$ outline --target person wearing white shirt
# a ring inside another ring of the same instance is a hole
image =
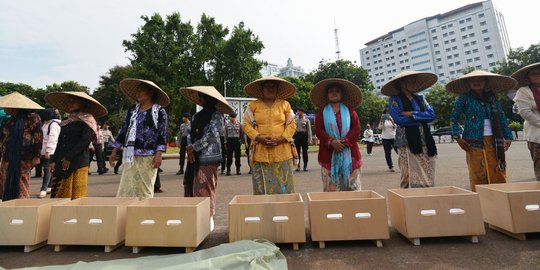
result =
[[[115,142],[114,137],[112,133],[109,129],[109,124],[108,122],[104,122],[101,128],[99,129],[98,134],[98,145],[96,145],[96,157],[98,164],[98,172],[100,175],[105,173],[109,170],[106,166],[105,159],[105,155],[108,145],[109,140],[110,140],[114,143]]]
[[[392,159],[391,154],[393,149],[397,152],[396,148],[394,146],[394,142],[396,134],[396,128],[397,126],[392,118],[388,113],[388,109],[385,109],[382,115],[381,119],[380,126],[382,130],[381,137],[384,150],[385,154],[385,157],[389,171],[394,172]]]
[[[42,180],[42,184],[38,198],[44,198],[50,192],[49,183],[50,185],[51,175],[49,169],[50,160],[50,156],[54,154],[58,142],[58,138],[61,130],[60,123],[61,122],[58,118],[58,116],[55,110],[50,108],[45,110],[42,116],[43,125],[42,126],[43,139],[41,153],[42,157],[41,158],[44,172]]]
[[[366,125],[366,129],[363,134],[364,138],[365,143],[366,141],[367,147],[367,154],[371,156],[372,154],[372,150],[374,142],[374,136],[372,128],[371,130],[371,126],[369,123]]]

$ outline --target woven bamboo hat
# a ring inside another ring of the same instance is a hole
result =
[[[528,74],[531,70],[536,68],[540,68],[540,62],[532,64],[531,64],[524,67],[515,72],[511,75],[518,83],[518,87],[528,86],[530,83],[528,78]]]
[[[498,93],[503,92],[514,89],[517,85],[517,81],[511,77],[497,74],[481,70],[475,70],[456,79],[450,82],[445,86],[446,90],[453,93],[460,94],[470,91],[470,88],[468,82],[469,79],[479,77],[483,77],[487,78],[487,82],[485,88],[486,90],[490,90],[494,93]]]
[[[350,108],[354,108],[358,107],[361,103],[363,99],[363,95],[361,89],[356,85],[350,81],[344,79],[334,78],[329,78],[319,82],[314,86],[310,92],[310,97],[311,101],[316,107],[321,108],[325,107],[328,103],[328,99],[327,90],[328,86],[334,84],[338,84],[343,87],[344,91],[342,97],[342,101],[346,106]]]
[[[44,109],[43,107],[38,104],[27,97],[17,92],[14,92],[7,95],[0,97],[0,108],[7,108],[26,109],[30,109],[39,110]]]
[[[92,97],[84,92],[67,91],[69,92],[56,92],[50,93],[45,96],[45,100],[48,104],[57,109],[62,111],[67,112],[69,105],[68,97],[72,96],[77,97],[86,101],[87,101],[87,106],[81,109],[82,112],[91,113],[94,117],[98,118],[102,117],[108,114],[107,109],[100,103]]]
[[[274,81],[278,83],[278,88],[277,99],[287,99],[291,97],[295,94],[297,90],[295,86],[291,83],[281,78],[277,77],[270,76],[268,77],[264,77],[251,82],[244,87],[244,91],[247,96],[255,98],[262,99],[263,95],[262,89],[264,81]]]
[[[164,91],[152,81],[145,80],[139,79],[128,78],[121,81],[120,86],[121,91],[129,98],[137,103],[137,92],[141,86],[145,86],[149,87],[155,91],[158,95],[156,103],[163,107],[167,107],[170,103],[170,99],[166,92]]]
[[[424,90],[430,87],[436,83],[438,79],[436,75],[432,73],[428,72],[422,72],[411,70],[407,70],[402,72],[401,72],[389,81],[382,87],[381,92],[383,95],[390,96],[399,95],[399,90],[398,85],[400,80],[407,77],[411,77],[416,79],[416,84],[413,92],[419,92]]]
[[[221,112],[226,114],[230,114],[234,113],[234,109],[230,106],[224,97],[212,86],[193,86],[189,87],[185,87],[180,89],[180,94],[189,100],[203,107],[203,104],[199,97],[198,93],[201,93],[214,98],[218,101],[216,105],[216,109]]]

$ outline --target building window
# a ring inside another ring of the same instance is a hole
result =
[[[456,32],[453,31],[450,31],[449,34],[452,35]]]
[[[463,35],[465,36],[462,36],[462,39],[467,39],[467,35]]]
[[[424,53],[422,54],[416,55],[411,57],[411,59],[414,59],[429,55],[428,53]]]
[[[432,40],[437,40],[439,38],[437,36],[433,36]]]
[[[416,34],[415,34],[408,37],[409,39],[421,36],[425,34],[425,32],[421,32]]]
[[[431,60],[427,60],[419,62],[413,64],[413,66],[416,66],[429,63],[430,61]]]
[[[437,43],[433,45],[435,46],[433,47],[439,47],[439,44]]]
[[[459,30],[462,32],[466,31],[466,28],[464,27]]]
[[[447,64],[451,67],[453,67],[454,64],[452,63]]]
[[[441,62],[442,59],[441,58],[437,58],[436,60],[437,62]]]
[[[489,30],[485,29],[481,31],[483,32],[481,33],[485,33],[484,34],[489,32],[487,31]]]
[[[453,27],[453,24],[451,23],[447,25],[449,26],[447,27]]]
[[[476,69],[482,69],[482,65],[478,65],[477,64]]]
[[[447,58],[448,59],[452,59],[452,55],[448,55]]]
[[[490,45],[484,47],[486,48],[484,49],[488,50],[492,49],[492,46]]]
[[[457,46],[453,46],[452,49],[453,50],[457,50]]]
[[[451,50],[451,48],[446,48],[446,52],[452,51]]]
[[[496,63],[494,62],[492,62],[488,64],[490,65],[488,66],[492,67],[496,65]]]
[[[442,30],[445,30],[447,27],[446,26],[442,26]]]
[[[427,45],[424,46],[420,47],[410,50],[412,51],[409,52],[415,52],[420,50],[428,48],[427,47]],[[407,55],[407,53],[404,54]]]
[[[432,28],[431,33],[435,33],[436,31],[436,29],[433,29]]]
[[[474,60],[476,61],[480,61],[480,57],[475,57]]]
[[[473,49],[472,52],[474,53],[476,53],[480,50],[476,49]]]
[[[419,40],[409,43],[409,45],[419,44],[418,43],[424,42],[428,39],[424,38]]]
[[[443,37],[447,37],[448,35],[448,33],[445,33],[444,32]]]
[[[472,20],[469,16],[469,18],[466,18],[466,22],[470,22]]]
[[[467,63],[471,63],[473,60],[474,59],[467,59]]]
[[[489,36],[488,38],[487,36],[485,39],[484,37],[484,42],[486,42],[490,40]]]
[[[473,33],[469,34],[469,37],[474,37],[475,35],[476,34]]]
[[[460,61],[458,61],[453,64],[457,65],[460,65],[461,64]]]
[[[480,13],[478,16],[479,18],[483,18],[484,17],[484,13]]]
[[[447,41],[444,41],[444,44],[449,44],[449,40],[445,40]]]
[[[435,51],[436,56],[437,55],[440,54],[440,51]]]
[[[471,44],[471,45],[475,45],[477,42],[476,41],[472,41]]]
[[[489,58],[493,58],[494,56],[494,54],[488,54],[487,57]]]
[[[469,25],[468,27],[467,25],[467,29],[471,30],[472,28],[473,30],[473,25]]]
[[[456,39],[454,38],[449,41],[452,42],[452,43],[456,41]]]
[[[450,71],[450,75],[456,74],[455,73],[455,71]]]
[[[481,27],[482,26],[485,26],[486,25],[486,21],[484,21],[480,22]]]
[[[459,23],[462,24],[466,21],[464,20],[460,20]]]
[[[453,57],[455,58],[459,57],[459,54],[454,54]]]
[[[465,55],[469,55],[471,52],[472,51],[469,50],[465,51]]]
[[[469,43],[464,43],[464,47],[468,47],[469,45]]]

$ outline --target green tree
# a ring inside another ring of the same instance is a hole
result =
[[[432,123],[438,128],[451,125],[450,118],[454,103],[457,96],[454,94],[446,90],[445,87],[439,84],[437,84],[432,87],[430,91],[425,94],[425,98],[434,110],[436,115],[436,120]]]
[[[133,77],[148,79],[153,81],[169,94],[172,102],[167,109],[169,113],[170,135],[176,130],[182,112],[193,111],[196,106],[178,94],[178,90],[182,87],[194,85],[213,85],[223,94],[226,86],[228,96],[239,96],[244,85],[260,76],[259,73],[262,63],[254,57],[262,51],[263,44],[253,32],[245,27],[243,21],[234,27],[230,34],[228,29],[215,22],[214,18],[203,14],[199,23],[195,29],[190,22],[182,22],[180,13],[176,12],[164,18],[157,13],[150,16],[142,16],[143,24],[132,36],[130,40],[124,40],[123,45],[129,56],[133,70]]]
[[[508,54],[506,60],[500,61],[498,62],[496,67],[493,72],[500,74],[509,76],[516,71],[521,68],[527,65],[535,63],[540,62],[540,43],[538,44],[532,44],[526,49],[519,47],[515,49],[511,49]]]
[[[356,110],[359,116],[362,126],[368,123],[372,123],[377,125],[380,120],[382,112],[387,105],[387,101],[373,93],[374,88],[369,79],[368,72],[364,69],[347,60],[338,60],[334,62],[324,63],[320,63],[317,69],[308,74],[304,78],[305,80],[314,84],[322,80],[329,78],[339,78],[348,80],[359,86],[362,90],[363,96],[364,98],[362,103]]]
[[[314,106],[311,102],[310,97],[310,92],[314,85],[313,83],[306,81],[301,78],[285,77],[284,79],[288,81],[294,85],[297,89],[296,94],[288,100],[290,103],[293,109],[300,107],[304,108],[307,112],[311,113],[315,113],[316,108]]]

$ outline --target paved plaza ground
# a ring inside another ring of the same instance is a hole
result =
[[[306,243],[301,245],[298,251],[292,250],[292,245],[278,245],[287,258],[289,269],[540,269],[540,234],[529,234],[527,241],[519,241],[486,228],[486,236],[481,236],[479,244],[473,244],[461,237],[451,237],[422,239],[420,246],[414,246],[391,227],[390,239],[384,241],[384,247],[378,249],[371,241],[327,242],[325,249],[319,249],[318,244],[310,241],[309,234]],[[72,246],[60,252],[54,252],[52,246],[47,246],[26,255],[21,247],[0,247],[0,266],[7,268],[73,263],[79,261],[92,261],[180,253],[184,251],[180,248],[145,248],[138,254],[132,254],[130,248],[123,246],[111,253],[103,253],[103,247]],[[242,176],[219,176],[217,192],[217,213],[215,219],[216,228],[200,246],[199,250],[211,247],[228,242],[227,211],[228,202],[237,194],[252,194],[251,176],[247,174],[247,161],[243,158]],[[439,153],[436,171],[436,186],[450,185],[469,189],[468,176],[464,152],[454,143],[437,143]],[[382,147],[374,147],[374,156],[368,156],[363,148],[362,189],[373,190],[386,197],[387,189],[399,187],[400,172],[389,172],[386,166]],[[513,142],[507,154],[508,182],[534,181],[533,165],[525,142]],[[94,162],[90,170],[94,173],[89,177],[88,196],[108,197],[115,196],[120,176],[112,173],[97,175]],[[310,153],[309,171],[295,173],[295,189],[307,200],[306,192],[321,191],[320,170],[316,160],[316,153]],[[183,196],[182,178],[175,175],[178,168],[178,159],[164,160],[161,177],[163,187],[167,192],[155,195],[162,197]],[[32,194],[37,195],[42,180],[32,179],[31,188]],[[394,152],[393,158],[397,168],[397,157]],[[308,223],[306,211],[306,228]]]

